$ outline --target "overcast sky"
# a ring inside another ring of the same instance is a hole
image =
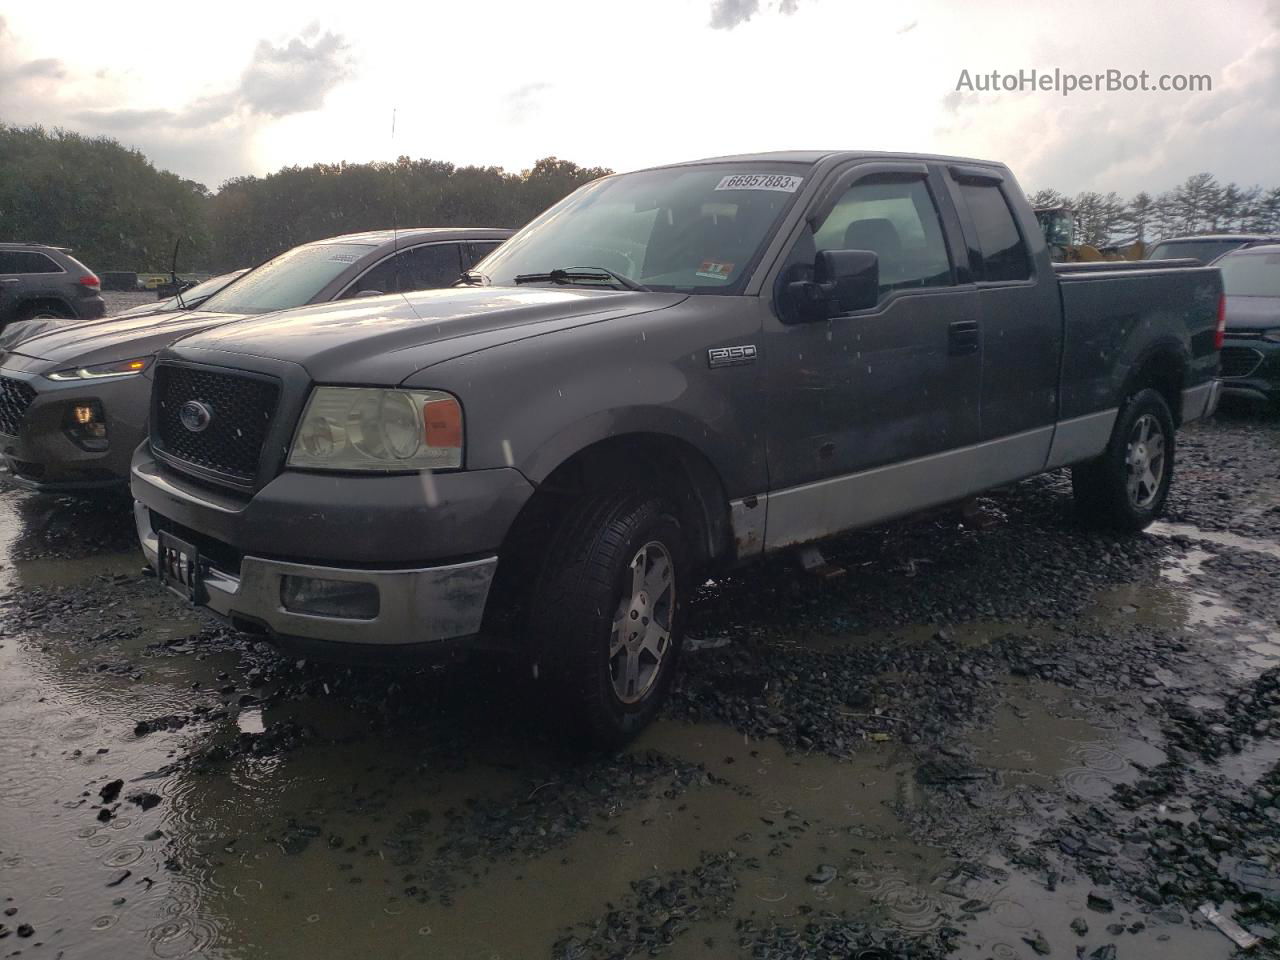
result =
[[[1280,0],[1040,3],[999,0],[862,2],[850,0],[668,0],[517,3],[512,0],[267,3],[169,4],[64,0],[56,5],[4,4],[0,12],[0,122],[37,123],[108,135],[139,148],[158,165],[215,187],[229,177],[320,161],[390,159],[400,154],[518,170],[547,155],[620,170],[721,153],[788,148],[867,148],[971,155],[1007,161],[1027,189],[1163,190],[1201,169],[1243,184],[1280,185]],[[1028,69],[1209,74],[1210,93],[956,92],[959,74]]]

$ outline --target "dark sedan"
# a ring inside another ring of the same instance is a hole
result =
[[[209,297],[198,309],[137,317],[110,318],[89,323],[66,323],[9,345],[0,365],[0,450],[16,482],[32,490],[66,493],[127,483],[131,453],[146,435],[153,359],[157,352],[180,337],[253,316],[338,300],[423,290],[452,285],[462,273],[510,235],[509,230],[442,228],[368,232],[337,237],[295,247],[259,265]]]
[[[1224,344],[1221,354],[1221,375],[1225,393],[1264,401],[1280,409],[1280,243],[1241,248],[1216,262],[1222,272],[1226,297],[1226,327]]]

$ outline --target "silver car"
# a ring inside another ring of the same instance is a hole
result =
[[[261,264],[207,299],[198,310],[66,324],[9,344],[0,364],[0,451],[16,483],[29,489],[57,494],[125,485],[133,451],[147,434],[152,362],[157,351],[183,336],[254,316],[311,304],[448,286],[512,233],[503,229],[424,228],[374,231],[336,237],[295,247]]]

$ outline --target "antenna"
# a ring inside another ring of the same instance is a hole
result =
[[[393,241],[393,256],[398,250],[398,213],[397,204],[398,156],[395,149],[396,115],[397,108],[393,105],[391,125],[391,138],[393,149],[393,160],[391,189],[392,203]]]

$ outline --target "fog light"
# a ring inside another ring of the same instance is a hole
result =
[[[67,435],[76,445],[89,452],[102,452],[108,448],[108,436],[107,425],[100,404],[95,400],[76,403],[69,407],[64,428]]]
[[[281,580],[281,602],[287,611],[298,613],[349,619],[371,620],[376,618],[380,607],[379,594],[376,585],[360,582],[342,581],[285,575]]]

